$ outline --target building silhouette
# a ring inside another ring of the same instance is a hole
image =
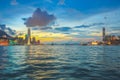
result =
[[[105,38],[106,34],[105,32],[105,28],[104,26],[102,32],[103,42],[105,42]]]
[[[31,31],[29,27],[28,28],[28,32],[27,39],[28,37],[27,45],[30,45],[31,43]]]
[[[37,38],[33,37],[31,42],[32,44],[36,44],[36,39]]]

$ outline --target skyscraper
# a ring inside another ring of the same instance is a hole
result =
[[[102,38],[103,36],[103,41],[105,41],[105,34],[106,36],[105,31],[105,29],[104,26],[102,31],[103,33]]]
[[[27,45],[30,45],[31,43],[31,31],[29,27],[28,28],[28,38]]]

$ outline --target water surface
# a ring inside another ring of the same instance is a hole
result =
[[[120,46],[88,46],[70,45],[71,46],[65,45],[43,45],[39,46],[16,46],[0,47],[0,80],[120,80]]]

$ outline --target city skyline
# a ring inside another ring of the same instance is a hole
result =
[[[117,17],[120,17],[120,9],[119,0],[99,0],[101,1],[94,0],[91,1],[87,0],[83,1],[79,0],[74,1],[70,0],[43,0],[39,1],[35,0],[30,0],[29,2],[26,0],[5,0],[7,1],[1,0],[0,2],[1,8],[0,6],[1,11],[0,16],[0,24],[5,24],[9,27],[16,30],[17,33],[21,33],[25,34],[27,30],[24,19],[31,17],[32,17],[34,11],[38,8],[43,12],[44,12],[45,10],[48,15],[46,16],[52,15],[56,18],[54,22],[51,23],[41,27],[33,27],[32,30],[33,35],[35,36],[39,35],[39,39],[44,38],[43,42],[47,40],[47,42],[52,41],[56,41],[63,42],[70,41],[77,42],[97,40],[102,40],[102,27],[105,27],[107,30],[107,34],[118,35],[120,34],[120,22],[119,24],[120,19]]]

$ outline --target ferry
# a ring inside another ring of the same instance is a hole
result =
[[[9,39],[8,38],[0,37],[0,46],[8,46],[9,44]]]

